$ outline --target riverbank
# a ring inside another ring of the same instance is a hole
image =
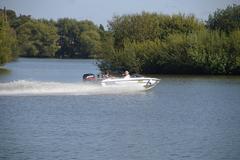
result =
[[[0,66],[0,75],[3,74],[7,74],[11,72],[10,70],[2,66]]]
[[[177,73],[179,74],[173,73],[157,73],[153,74],[145,73],[139,73],[145,76],[152,77],[170,77],[168,78],[175,77],[216,77],[214,76],[221,77],[236,77],[240,76],[240,74],[216,74],[198,73]],[[16,59],[12,62],[10,62],[10,64],[18,61],[26,60],[30,62],[32,61],[30,60],[36,61],[40,60],[42,62],[47,61],[45,62],[49,62],[49,60],[55,61],[55,60],[60,62],[63,61],[75,61],[84,62],[85,60],[88,61],[92,61],[93,64],[98,68],[99,72],[101,72],[99,66],[99,59],[89,58],[65,58],[47,57],[26,57],[22,56],[17,59]],[[0,66],[0,74],[6,74],[12,72],[6,66],[8,66],[8,64],[5,64],[4,66]],[[120,74],[126,70],[121,69],[123,70],[113,71],[112,70],[113,74],[117,74],[115,73],[122,75]],[[130,74],[133,74],[137,72],[135,72],[130,72]],[[111,72],[110,69],[109,71]],[[59,65],[61,65],[60,63]]]

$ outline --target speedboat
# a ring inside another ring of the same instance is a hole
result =
[[[132,77],[128,78],[108,78],[101,81],[101,85],[104,87],[109,86],[129,87],[139,87],[144,90],[148,90],[156,86],[160,81],[161,80],[156,78],[140,77]]]
[[[116,87],[125,88],[123,87],[130,88],[134,88],[142,90],[148,90],[156,86],[160,81],[160,79],[156,78],[145,77],[141,75],[137,74],[132,75],[127,78],[113,77],[109,77],[107,78],[103,76],[99,75],[95,76],[95,75],[91,73],[87,73],[83,75],[83,81],[86,82],[90,82],[95,84],[99,84],[104,87]]]

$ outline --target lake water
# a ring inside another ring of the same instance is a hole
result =
[[[26,59],[22,58],[17,61],[10,63],[5,66],[9,71],[0,74],[0,160],[15,160],[54,160],[71,160],[75,159],[92,160],[190,160],[235,160],[240,159],[240,77],[198,76],[158,76],[162,79],[159,84],[150,91],[144,92],[131,89],[122,90],[113,88],[106,90],[94,85],[84,84],[81,80],[84,73],[95,73],[99,72],[93,60],[67,60],[45,59]]]

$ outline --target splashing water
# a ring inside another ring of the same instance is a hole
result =
[[[120,86],[115,86],[103,87],[99,84],[80,83],[69,83],[53,82],[31,81],[21,80],[17,80],[19,81],[15,81],[4,83],[0,83],[0,96],[2,96],[7,95],[5,96],[14,95],[88,95],[107,94],[138,93],[143,90],[142,89],[135,86],[124,86],[126,87]]]

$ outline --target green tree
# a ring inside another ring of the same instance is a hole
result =
[[[83,58],[87,58],[92,57],[95,55],[99,55],[97,54],[101,52],[101,36],[99,32],[99,29],[93,22],[89,21],[77,21],[74,19],[63,18],[65,19],[59,19],[57,23],[58,31],[59,36],[60,34],[60,38],[59,42],[61,47],[59,51],[58,50],[58,54],[60,57]]]
[[[209,18],[207,22],[207,27],[213,30],[219,30],[224,31],[229,33],[230,32],[234,30],[240,29],[240,5],[232,4],[234,5],[230,5],[225,9],[219,9],[213,13],[214,14],[209,15]]]
[[[102,59],[104,55],[104,54],[108,53],[112,53],[114,49],[114,40],[111,32],[109,31],[105,31],[104,27],[102,26],[104,25],[100,25],[99,28],[100,39],[101,43],[99,44],[101,45],[100,49],[101,47],[100,51],[96,57],[95,55],[95,58]]]
[[[79,49],[81,52],[82,57],[91,57],[98,54],[100,52],[101,48],[100,34],[96,31],[92,30],[90,31],[88,31],[82,32],[79,38],[80,40],[80,44]],[[83,54],[85,53],[86,55]]]
[[[228,57],[228,61],[227,66],[229,71],[233,74],[240,74],[240,30],[236,30],[232,32],[231,33],[229,37],[229,40],[228,47],[229,45],[228,54],[229,52]]]
[[[3,14],[1,15],[6,14],[6,17],[5,17],[8,22],[12,28],[13,21],[14,22],[17,18],[15,11],[12,10],[0,9],[0,14]]]
[[[113,33],[114,39],[114,44],[117,49],[123,48],[123,44],[126,39],[131,41],[142,42],[146,40],[154,40],[156,39],[165,40],[170,34],[181,33],[189,34],[195,31],[199,30],[204,29],[204,24],[198,21],[195,17],[191,15],[187,16],[181,14],[177,15],[170,16],[161,14],[153,13],[142,12],[141,14],[137,14],[120,16],[114,16],[113,18],[109,23],[109,30]]]
[[[30,21],[29,21],[18,27],[17,32],[18,39],[20,50],[20,54],[21,56],[25,56],[34,57],[32,56],[41,57],[54,57],[56,52],[58,48],[57,42],[58,38],[57,31],[56,27],[54,25],[50,25],[40,21],[34,20]]]
[[[0,65],[1,65],[10,61],[16,58],[17,54],[16,35],[14,31],[10,26],[8,22],[5,14],[1,14],[0,12]]]
[[[201,67],[204,71],[205,73],[212,74],[226,74],[229,72],[227,68],[227,62],[229,61],[228,56],[229,54],[228,39],[227,35],[218,31],[204,31],[200,32],[197,32],[189,37],[189,41],[193,42],[192,43],[192,47],[189,53],[194,61],[195,65]]]

